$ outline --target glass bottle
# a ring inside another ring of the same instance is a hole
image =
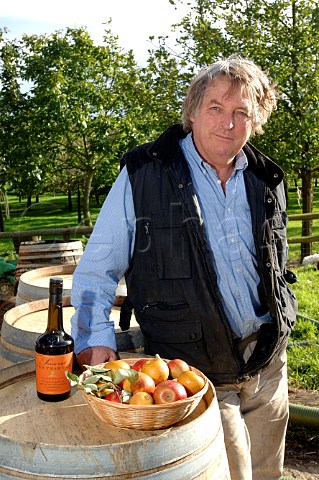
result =
[[[64,400],[69,397],[71,388],[70,383],[65,374],[66,371],[72,372],[74,342],[71,336],[64,331],[63,324],[63,306],[62,302],[63,292],[63,279],[58,277],[51,277],[49,285],[49,296],[48,319],[46,331],[37,338],[35,346],[36,374],[36,384],[37,394],[40,399],[53,402]]]

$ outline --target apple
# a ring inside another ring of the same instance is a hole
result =
[[[177,379],[177,382],[183,385],[187,392],[189,396],[193,395],[197,393],[204,388],[205,384],[205,379],[190,369],[189,371],[182,372]]]
[[[143,364],[149,360],[148,358],[143,358],[141,359],[140,359],[134,363],[134,364],[131,368],[139,372],[141,371],[142,367]]]
[[[116,360],[110,361],[104,364],[104,368],[107,369],[111,370],[115,372],[120,369],[130,369],[130,366],[126,361],[118,359],[119,360]]]
[[[128,391],[134,394],[138,392],[145,392],[150,394],[154,394],[153,393],[155,389],[155,383],[153,379],[148,375],[142,372],[138,372],[139,377],[137,381],[131,383],[128,378],[124,380],[123,389]]]
[[[131,398],[130,397],[129,404],[136,405],[149,405],[154,404],[154,400],[152,395],[146,392],[137,392]]]
[[[158,384],[155,388],[153,395],[154,400],[155,404],[162,404],[174,402],[178,400],[186,399],[188,395],[187,394],[185,387],[178,382],[174,380],[167,380]]]
[[[157,353],[154,358],[150,359],[142,365],[142,369],[141,371],[152,377],[155,383],[155,385],[157,385],[163,381],[167,380],[169,376],[169,369],[167,363],[162,359],[160,357]]]
[[[118,403],[121,403],[121,397],[119,392],[115,391],[114,391],[106,395],[104,399],[110,401]]]
[[[191,370],[188,364],[183,360],[179,359],[174,359],[170,361],[169,360],[168,366],[171,378],[178,378],[179,375],[185,371]]]

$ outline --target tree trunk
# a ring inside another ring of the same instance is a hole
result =
[[[91,216],[90,215],[90,195],[92,183],[93,178],[94,174],[93,172],[87,172],[84,183],[83,202],[83,209],[85,221],[85,226],[92,226]]]
[[[6,219],[10,219],[10,209],[8,196],[6,191],[4,194],[5,198],[5,217]]]
[[[73,208],[72,201],[72,195],[71,190],[72,189],[68,188],[68,211],[71,212],[72,212]]]
[[[30,207],[32,204],[32,199],[31,195],[28,195],[27,198],[27,207]]]
[[[288,207],[289,198],[288,193],[288,186],[286,182],[284,182],[284,188],[286,201],[287,209]]]
[[[0,231],[3,232],[4,232],[4,221],[2,207],[2,194],[0,191]]]
[[[311,171],[302,170],[301,174],[302,184],[302,209],[303,213],[311,213],[313,206],[313,194],[312,175]],[[311,236],[312,232],[313,220],[302,220],[302,236]],[[301,243],[301,262],[304,257],[312,254],[312,243]]]
[[[78,224],[80,224],[82,220],[81,200],[81,193],[79,184],[78,183],[77,190],[77,204],[78,220]]]

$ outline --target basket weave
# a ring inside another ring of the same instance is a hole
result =
[[[90,394],[88,394],[81,390],[83,396],[88,405],[93,411],[97,415],[105,422],[115,427],[145,430],[156,430],[162,428],[168,427],[184,419],[193,412],[208,389],[208,379],[198,370],[191,366],[192,370],[201,376],[205,380],[205,384],[202,390],[192,396],[185,399],[170,403],[163,404],[143,405],[137,405],[123,404],[104,400]],[[133,365],[139,358],[132,359],[124,359],[129,365]]]

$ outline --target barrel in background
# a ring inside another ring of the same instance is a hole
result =
[[[70,264],[77,265],[83,253],[83,246],[81,241],[70,241],[66,242],[62,240],[46,240],[48,241],[33,242],[33,241],[20,243],[18,259],[15,276],[15,283],[18,284],[20,277],[23,273],[34,269],[59,265],[66,265]]]
[[[45,267],[31,270],[24,273],[20,276],[16,298],[16,305],[20,305],[24,303],[45,299],[49,297],[49,282],[51,277],[61,277],[63,280],[63,296],[71,296],[72,281],[73,275],[76,265],[57,265],[59,266]]]
[[[56,265],[58,266],[45,267],[32,270],[26,272],[21,275],[19,280],[16,298],[16,305],[21,305],[21,304],[38,300],[49,298],[49,282],[51,277],[57,276],[63,278],[63,284],[64,296],[70,296],[72,287],[73,274],[77,265]],[[119,282],[116,291],[116,298],[114,304],[116,306],[121,306],[127,294],[125,279],[123,277]]]

